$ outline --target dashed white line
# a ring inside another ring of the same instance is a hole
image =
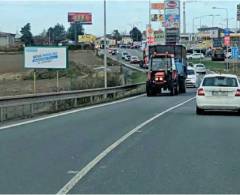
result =
[[[80,171],[64,186],[56,193],[59,194],[67,194],[86,174],[90,171],[104,158],[117,147],[128,138],[132,135],[137,132],[142,128],[161,116],[175,109],[180,107],[196,98],[195,97],[188,99],[188,100],[181,103],[162,112],[158,114],[144,122],[139,125],[135,128],[133,129],[123,136],[118,140],[108,147],[94,159],[90,162]]]

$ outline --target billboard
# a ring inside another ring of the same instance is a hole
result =
[[[78,22],[84,24],[92,24],[92,14],[90,13],[73,12],[72,12],[69,12],[68,15],[68,22],[72,23],[74,22]]]
[[[92,35],[81,35],[79,36],[78,37],[78,42],[86,42],[91,43],[95,42],[96,38],[96,36]]]
[[[157,22],[161,21],[161,23],[164,19],[164,15],[162,14],[152,14],[151,17],[151,21],[153,22]]]
[[[65,47],[25,47],[24,50],[24,66],[25,68],[38,69],[66,69],[67,67],[67,48]]]
[[[151,9],[156,10],[160,10],[164,9],[164,3],[151,3]]]
[[[164,20],[163,24],[166,29],[166,35],[165,33],[166,40],[166,44],[175,44],[179,42],[180,36],[180,0],[166,0],[164,1],[165,7],[164,13],[165,12]]]

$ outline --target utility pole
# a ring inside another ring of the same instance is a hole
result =
[[[186,31],[186,0],[183,0],[183,32],[185,35]]]
[[[107,45],[106,36],[106,0],[104,0],[104,87],[106,90],[107,86],[107,56],[106,43]]]

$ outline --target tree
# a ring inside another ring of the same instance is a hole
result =
[[[114,30],[112,34],[114,40],[115,39],[116,41],[120,41],[122,38],[122,37],[118,30]]]
[[[60,24],[56,24],[54,27],[50,27],[47,32],[47,36],[51,39],[50,40],[53,44],[57,44],[62,41],[65,40],[66,36],[66,32],[64,26]]]
[[[75,41],[75,31],[76,29],[76,34],[77,36],[82,35],[84,35],[84,29],[81,23],[77,22],[73,23],[72,23],[68,30],[67,34],[67,38],[73,41],[74,39]]]
[[[28,46],[33,45],[34,41],[33,40],[33,36],[31,32],[31,27],[30,23],[28,23],[23,27],[22,27],[20,32],[21,32],[22,35],[20,39],[21,39],[21,41],[26,45],[24,46]]]
[[[140,30],[136,27],[135,27],[130,31],[130,35],[134,42],[135,41],[142,41],[142,34]]]

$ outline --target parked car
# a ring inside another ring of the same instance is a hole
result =
[[[125,59],[124,57],[125,61],[130,61],[131,57],[130,55],[125,55]]]
[[[133,64],[139,64],[140,62],[139,58],[136,56],[131,56],[130,63]]]
[[[203,80],[198,90],[197,89],[196,102],[196,114],[203,114],[205,110],[224,110],[237,111],[240,115],[240,84],[238,79],[236,75],[224,74],[214,74],[210,75],[206,75]]]
[[[112,49],[112,50],[111,54],[114,55],[115,55],[119,52],[118,51],[117,49]]]
[[[192,67],[188,66],[187,70],[187,74],[186,85],[188,87],[195,87],[193,88],[197,87],[197,75],[195,69]]]
[[[194,64],[194,68],[196,72],[197,73],[206,74],[207,70],[204,64]]]
[[[122,52],[122,59],[125,59],[125,56],[129,54],[126,52]]]
[[[203,59],[204,57],[205,56],[201,53],[192,53],[194,54],[187,55],[187,59],[191,60],[194,59]]]
[[[112,53],[112,49],[110,47],[108,50],[109,55],[110,54]]]

